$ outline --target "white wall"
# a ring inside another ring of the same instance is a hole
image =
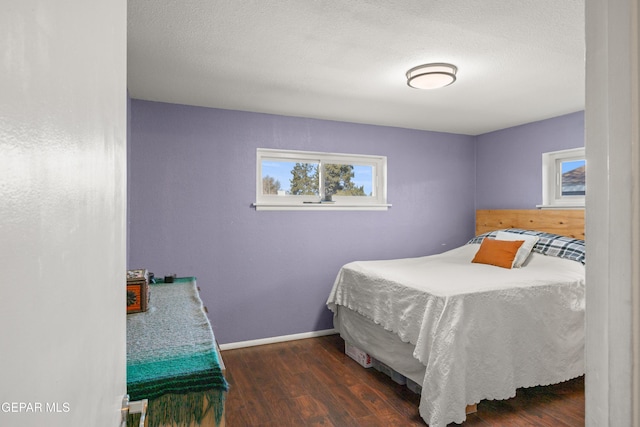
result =
[[[119,409],[126,386],[125,262],[126,156],[126,0],[20,0],[0,3],[0,422],[0,426],[74,426],[111,427],[119,425]]]
[[[638,30],[640,1],[636,0],[586,0],[587,66],[586,132],[587,182],[586,236],[588,249],[587,274],[586,407],[586,425],[596,427],[640,426],[639,358],[638,347],[640,332],[639,312],[640,274],[640,110],[639,35]]]

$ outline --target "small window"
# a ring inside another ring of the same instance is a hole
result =
[[[542,154],[543,172],[543,203],[542,208],[547,208],[560,207],[564,208],[571,207],[585,207],[586,183],[586,161],[584,148],[573,149],[546,153]]]
[[[258,148],[257,153],[257,166],[256,201],[254,205],[258,210],[347,209],[386,210],[389,206],[386,199],[386,157],[378,156],[265,149]]]

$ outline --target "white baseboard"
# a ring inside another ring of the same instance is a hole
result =
[[[223,344],[218,345],[221,351],[242,348],[289,341],[311,338],[335,334],[338,333],[336,329],[323,330],[282,336],[253,340]]]

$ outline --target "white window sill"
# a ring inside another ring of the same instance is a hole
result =
[[[298,203],[294,204],[276,203],[252,203],[256,210],[268,210],[272,211],[279,210],[296,210],[303,211],[318,210],[353,211],[385,211],[393,205],[389,204],[351,204],[321,203],[316,202],[312,203]]]
[[[585,205],[572,205],[569,204],[565,205],[536,205],[536,208],[541,209],[575,209],[577,210],[581,209],[585,209]]]

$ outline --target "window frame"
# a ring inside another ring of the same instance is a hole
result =
[[[538,205],[539,208],[585,208],[585,195],[576,195],[566,196],[562,195],[562,162],[584,160],[586,166],[586,155],[584,146],[579,148],[542,153],[542,174],[543,200],[542,205]]]
[[[387,210],[391,205],[387,203],[387,156],[334,153],[318,152],[295,150],[256,148],[256,200],[253,206],[258,210]],[[319,195],[292,195],[262,194],[262,160],[284,161],[302,163],[318,163],[320,171]],[[323,164],[342,164],[372,166],[372,196],[341,196],[333,195],[330,202],[324,201],[324,180],[322,176]]]

